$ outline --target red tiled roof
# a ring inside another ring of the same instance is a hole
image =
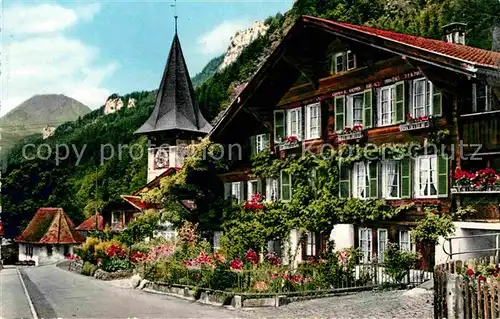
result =
[[[38,209],[34,216],[26,228],[16,240],[18,242],[49,244],[76,244],[84,241],[84,237],[74,229],[74,225],[70,218],[65,214],[62,208],[43,207]]]
[[[391,31],[373,28],[372,27],[356,25],[344,22],[333,21],[305,15],[304,19],[320,21],[324,23],[361,32],[392,41],[401,43],[410,46],[415,47],[442,55],[469,63],[492,67],[500,68],[500,52],[491,51],[463,45],[432,39],[404,34]]]
[[[96,215],[93,215],[82,223],[77,227],[76,226],[76,230],[81,231],[91,231],[96,230]],[[98,215],[98,226],[97,224],[98,230],[104,230],[104,226],[103,217],[100,215]]]
[[[147,208],[147,204],[143,201],[142,200],[140,196],[126,195],[121,195],[122,198],[128,202],[133,206],[140,210],[143,210]]]
[[[4,230],[2,221],[0,219],[0,236],[3,236],[4,234]]]

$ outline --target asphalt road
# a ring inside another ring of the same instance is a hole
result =
[[[39,318],[188,318],[227,318],[242,317],[231,310],[219,307],[213,307],[171,297],[164,295],[151,294],[141,291],[118,287],[108,282],[100,281],[93,278],[80,275],[61,269],[53,265],[21,269],[24,281]],[[4,318],[31,318],[28,307],[28,313],[25,306],[19,307],[23,302],[22,291],[15,294],[15,311],[6,312]],[[8,279],[15,276],[9,274]]]

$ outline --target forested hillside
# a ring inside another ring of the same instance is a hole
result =
[[[123,149],[121,158],[117,153],[119,144],[139,144],[146,152],[146,138],[132,134],[148,117],[155,100],[155,92],[135,92],[124,97],[125,106],[129,97],[136,98],[137,107],[129,109],[125,108],[116,113],[104,116],[102,108],[86,115],[78,120],[61,125],[54,136],[44,141],[32,137],[25,141],[37,144],[50,143],[52,152],[57,144],[68,144],[71,148],[68,158],[57,164],[54,152],[46,159],[25,160],[22,155],[23,144],[17,145],[10,154],[8,171],[2,174],[2,218],[7,236],[17,236],[20,227],[24,226],[40,206],[62,206],[76,223],[83,221],[84,213],[91,214],[108,202],[119,199],[119,195],[133,192],[146,182],[146,155],[136,161],[132,159],[127,148]],[[197,84],[196,92],[200,107],[205,117],[211,121],[229,104],[235,86],[248,80],[273,50],[296,19],[301,15],[306,14],[398,31],[433,38],[441,38],[441,26],[454,21],[467,22],[467,45],[491,49],[492,28],[500,14],[500,2],[496,0],[331,0],[297,0],[289,12],[268,18],[265,23],[269,25],[267,33],[250,44],[233,64],[214,74],[221,57],[214,59],[196,79]],[[109,144],[114,146],[115,156],[111,159],[100,163],[101,145]],[[74,149],[83,154],[79,161]],[[31,146],[29,156],[33,156],[35,148]],[[42,149],[41,156],[46,155],[47,149]],[[61,148],[61,157],[66,153]]]

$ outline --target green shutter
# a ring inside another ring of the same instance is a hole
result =
[[[284,110],[278,110],[274,111],[274,141],[277,142],[281,142],[282,139],[286,136],[285,129],[285,114]]]
[[[379,166],[377,162],[373,162],[369,163],[369,179],[370,177],[369,185],[370,189],[369,196],[371,198],[378,198],[378,178]]]
[[[396,83],[396,99],[395,103],[396,111],[396,121],[397,123],[402,122],[404,122],[405,118],[405,96],[404,81],[403,81]]]
[[[351,176],[349,166],[346,164],[341,164],[339,167],[339,197],[344,198],[349,198],[351,195]]]
[[[401,181],[400,185],[401,189],[401,197],[404,198],[410,198],[411,196],[411,162],[410,158],[403,158],[401,161],[401,170],[400,168],[401,176]]]
[[[435,116],[442,116],[442,95],[441,91],[437,87],[433,85],[432,110],[432,115]]]
[[[336,97],[335,98],[335,130],[338,131],[342,131],[345,126],[345,96],[338,96]]]
[[[257,153],[256,150],[256,137],[255,135],[250,137],[250,141],[251,155],[255,155]]]
[[[289,201],[291,198],[291,176],[288,172],[282,171],[281,170],[280,179],[280,186],[281,200],[285,201]]]
[[[372,101],[372,91],[373,90],[369,89],[364,91],[363,100],[363,126],[364,128],[368,128],[372,127],[373,116]]]
[[[448,188],[449,178],[448,171],[449,161],[446,155],[447,154],[439,154],[438,157],[437,161],[438,167],[437,166],[438,172],[438,196],[441,197],[447,197],[448,195]]]

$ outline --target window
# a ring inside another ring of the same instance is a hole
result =
[[[248,195],[247,199],[249,200],[251,199],[253,195],[260,193],[261,193],[261,184],[259,180],[252,180],[247,182],[248,186]]]
[[[223,234],[223,232],[221,231],[214,231],[213,238],[213,248],[215,249],[219,249],[220,247],[220,239]]]
[[[306,246],[306,256],[316,256],[316,251],[317,253],[316,246],[316,236],[314,232],[309,232],[307,233]]]
[[[437,170],[437,155],[431,155],[429,156],[421,156],[416,159],[416,165],[415,174],[416,178],[415,187],[415,193],[416,197],[434,197],[438,195],[437,179],[438,175]]]
[[[267,146],[267,134],[260,134],[256,136],[256,154],[265,150]]]
[[[384,263],[384,256],[388,240],[387,229],[379,229],[377,230],[378,244],[378,251],[377,249],[378,255],[378,262]]]
[[[114,225],[115,224],[117,224],[121,222],[121,212],[112,212],[112,219],[111,223]]]
[[[306,108],[306,139],[312,139],[319,138],[320,136],[320,123],[321,119],[320,108],[320,103],[316,103],[314,104],[308,105]]]
[[[277,201],[278,199],[279,190],[278,189],[278,180],[276,179],[268,178],[266,181],[266,200],[269,201]]]
[[[357,124],[363,124],[363,111],[364,95],[362,92],[361,94],[349,95],[347,98],[347,111],[346,126],[353,126]]]
[[[371,261],[372,247],[372,230],[368,228],[360,228],[359,231],[359,246],[361,250],[362,254],[362,257],[361,262],[365,263]]]
[[[412,246],[410,232],[409,230],[400,230],[399,233],[399,242],[400,250],[408,251],[412,251]]]
[[[50,257],[52,256],[53,252],[53,247],[52,245],[48,245],[46,246],[47,252],[47,256]]]
[[[26,244],[25,247],[25,255],[31,257],[33,256],[33,246],[28,244]]]
[[[395,161],[383,161],[382,164],[382,194],[383,198],[388,199],[400,198],[400,186],[399,188],[400,180],[400,166],[399,162]]]
[[[276,255],[274,256],[280,257],[281,255],[281,240],[277,239],[273,240],[268,241],[267,248],[267,249],[269,253],[273,253]]]
[[[334,56],[334,69],[335,73],[338,73],[356,68],[356,58],[354,53],[353,53],[349,50],[350,51],[336,53]]]
[[[367,193],[367,185],[369,185],[367,170],[368,165],[363,162],[354,163],[353,170],[353,197],[362,199],[370,197]]]
[[[278,143],[282,141],[286,134],[285,129],[285,111],[283,110],[277,110],[275,111],[274,112],[274,141]]]
[[[299,108],[291,109],[292,110],[287,110],[287,137],[295,136],[297,139],[301,140],[302,138],[302,114],[300,106]]]
[[[379,125],[381,126],[394,124],[396,121],[395,117],[396,117],[395,111],[396,111],[395,103],[396,101],[396,85],[391,85],[393,86],[384,87],[380,89],[379,118]]]
[[[486,85],[482,83],[473,83],[473,112],[478,113],[482,112],[486,112],[496,110],[500,108],[497,101],[495,99],[493,93],[492,95],[491,87]]]
[[[412,98],[413,106],[413,110],[411,115],[415,118],[417,117],[428,116],[432,115],[433,87],[431,82],[424,78],[413,81],[413,100]]]
[[[241,192],[242,190],[241,186],[241,182],[233,182],[231,185],[231,196],[234,202],[241,202],[242,200]]]
[[[280,198],[284,201],[289,201],[291,198],[292,194],[292,190],[291,177],[289,173],[281,170],[280,175],[280,194],[281,194]]]

